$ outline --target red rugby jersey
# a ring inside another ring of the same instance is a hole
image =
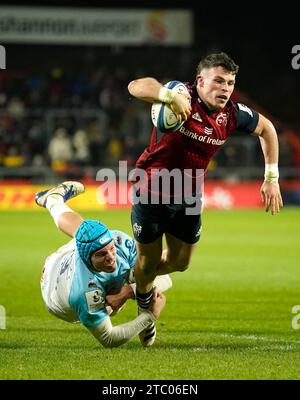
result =
[[[192,97],[191,100],[192,112],[181,128],[174,132],[164,133],[154,127],[151,135],[150,144],[144,151],[136,162],[136,168],[144,169],[147,173],[149,181],[151,181],[151,170],[164,168],[170,170],[177,168],[182,171],[186,169],[191,169],[194,175],[196,169],[201,169],[206,170],[209,162],[215,154],[226,141],[229,136],[236,130],[250,133],[254,131],[258,122],[258,113],[254,110],[242,104],[229,101],[224,108],[216,112],[210,112],[206,105],[199,97],[195,85],[185,83]]]

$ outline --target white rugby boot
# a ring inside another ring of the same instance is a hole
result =
[[[144,330],[139,334],[139,338],[141,343],[143,347],[149,347],[153,345],[155,341],[156,337],[156,324],[157,323],[153,322],[149,325],[149,327]],[[142,312],[141,308],[140,310],[139,308],[139,313]]]
[[[75,197],[84,192],[85,189],[83,184],[79,182],[75,181],[66,181],[50,189],[36,193],[35,200],[36,204],[37,204],[42,207],[46,207],[47,200],[50,195],[58,195],[62,196],[64,202],[74,197]]]
[[[156,322],[152,322],[148,327],[141,332],[139,334],[139,338],[141,343],[143,347],[148,347],[152,346],[155,341],[156,335]],[[142,307],[138,305],[138,315],[142,313],[143,312],[147,311],[147,308],[142,308]]]

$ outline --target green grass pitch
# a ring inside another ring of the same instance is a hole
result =
[[[157,340],[152,348],[147,349],[141,348],[138,337],[117,349],[106,349],[99,345],[83,326],[69,324],[50,315],[44,307],[40,293],[39,280],[44,258],[68,240],[55,226],[46,209],[39,212],[0,212],[0,304],[6,308],[6,330],[0,330],[0,379],[107,379],[111,380],[130,379],[192,379],[300,379],[300,330],[292,329],[292,306],[300,304],[300,273],[299,269],[300,237],[299,230],[300,210],[295,208],[284,208],[278,216],[272,216],[262,210],[248,211],[205,211],[203,215],[203,228],[202,237],[188,270],[182,273],[173,273],[173,287],[167,294],[167,304],[157,325]],[[129,210],[111,210],[82,214],[87,218],[100,218],[112,228],[124,230],[131,235]],[[136,305],[130,300],[122,312],[113,319],[114,324],[127,321],[136,315]]]

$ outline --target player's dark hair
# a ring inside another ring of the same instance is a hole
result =
[[[239,67],[226,53],[222,52],[218,53],[216,53],[207,55],[206,57],[201,60],[197,67],[197,75],[199,75],[204,68],[222,67],[226,70],[230,72],[235,75],[238,73]]]

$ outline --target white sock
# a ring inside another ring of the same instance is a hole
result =
[[[154,279],[153,285],[157,288],[159,292],[164,292],[170,288],[172,287],[172,281],[169,275],[167,274],[164,275],[156,276],[155,281]],[[133,291],[135,298],[136,296],[136,283],[130,283],[130,285]]]
[[[46,207],[49,211],[57,227],[58,227],[58,222],[61,215],[66,212],[75,212],[65,204],[62,196],[53,194],[54,195],[51,195],[47,198]]]

